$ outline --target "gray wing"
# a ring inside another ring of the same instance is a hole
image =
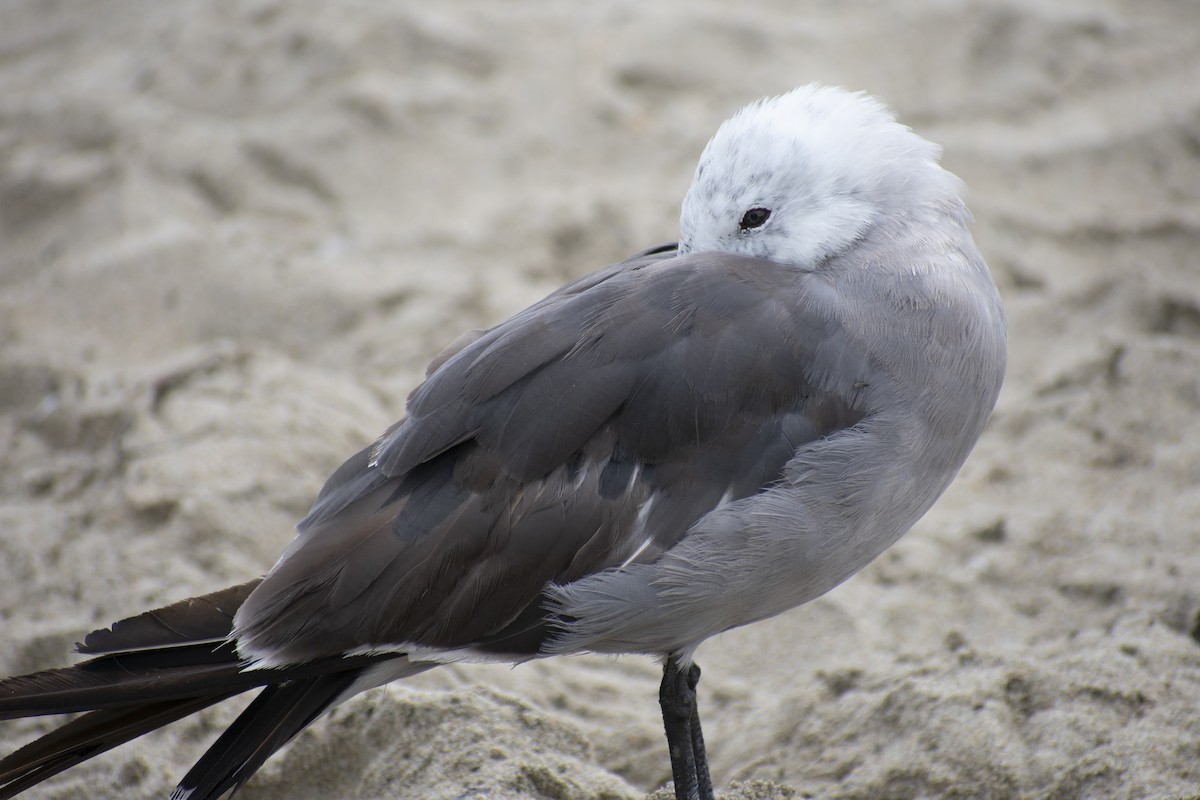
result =
[[[242,654],[278,662],[303,660],[339,652],[404,645],[442,650],[479,646],[516,653],[535,651],[542,638],[542,590],[631,562],[650,562],[677,543],[694,523],[714,508],[771,487],[798,447],[858,422],[864,414],[854,401],[870,366],[824,305],[800,284],[797,272],[768,262],[723,254],[652,251],[575,282],[493,329],[468,336],[438,359],[427,380],[408,397],[407,417],[333,473],[288,551],[241,608],[236,633]]]

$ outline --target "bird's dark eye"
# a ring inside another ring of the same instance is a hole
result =
[[[745,213],[740,222],[740,229],[744,231],[762,226],[767,221],[771,214],[771,210],[764,208],[752,208]]]

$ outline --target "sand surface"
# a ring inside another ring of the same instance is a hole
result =
[[[250,0],[67,2],[5,0],[0,12],[0,670],[9,674],[57,665],[81,634],[124,615],[258,575],[273,561],[328,472],[397,417],[426,360],[464,329],[494,324],[568,279],[675,236],[678,206],[700,149],[721,119],[752,98],[816,79],[882,95],[916,130],[946,146],[945,164],[969,183],[978,237],[1004,295],[1011,323],[1011,368],[995,417],[955,486],[906,539],[856,578],[810,606],[704,644],[702,698],[715,780],[731,798],[1177,798],[1200,792],[1200,3],[1179,0],[776,2],[619,2],[287,3]],[[639,798],[670,777],[656,702],[658,667],[647,659],[579,657],[517,667],[448,667],[356,699],[299,737],[243,790],[246,798]],[[238,710],[236,701],[113,752],[29,793],[36,798],[162,798]],[[0,726],[6,752],[47,727],[41,720]]]

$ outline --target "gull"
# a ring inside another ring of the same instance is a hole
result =
[[[971,236],[961,182],[939,165],[940,149],[905,127],[875,98],[829,86],[809,85],[750,104],[724,123],[705,147],[682,205],[678,239],[576,280],[492,329],[468,332],[435,358],[406,403],[406,416],[333,472],[277,563],[262,578],[122,620],[86,636],[77,649],[86,662],[0,681],[0,718],[87,712],[0,761],[0,798],[14,795],[79,762],[234,695],[258,689],[257,696],[179,783],[174,800],[207,800],[235,791],[279,748],[328,710],[363,691],[451,661],[512,662],[583,652],[648,655],[662,660],[661,707],[677,800],[711,800],[714,795],[697,705],[696,647],[716,634],[781,613],[824,594],[870,563],[916,523],[950,484],[977,441],[996,402],[1006,363],[1006,325],[996,286]]]

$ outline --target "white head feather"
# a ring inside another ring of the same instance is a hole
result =
[[[864,94],[813,84],[750,104],[724,123],[705,148],[681,210],[681,252],[724,251],[762,258],[808,270],[861,239],[884,214],[909,212],[936,199],[959,195],[960,182],[937,164],[941,149],[900,124],[882,103]],[[755,208],[771,212],[765,223],[753,228],[742,225],[746,213]]]

